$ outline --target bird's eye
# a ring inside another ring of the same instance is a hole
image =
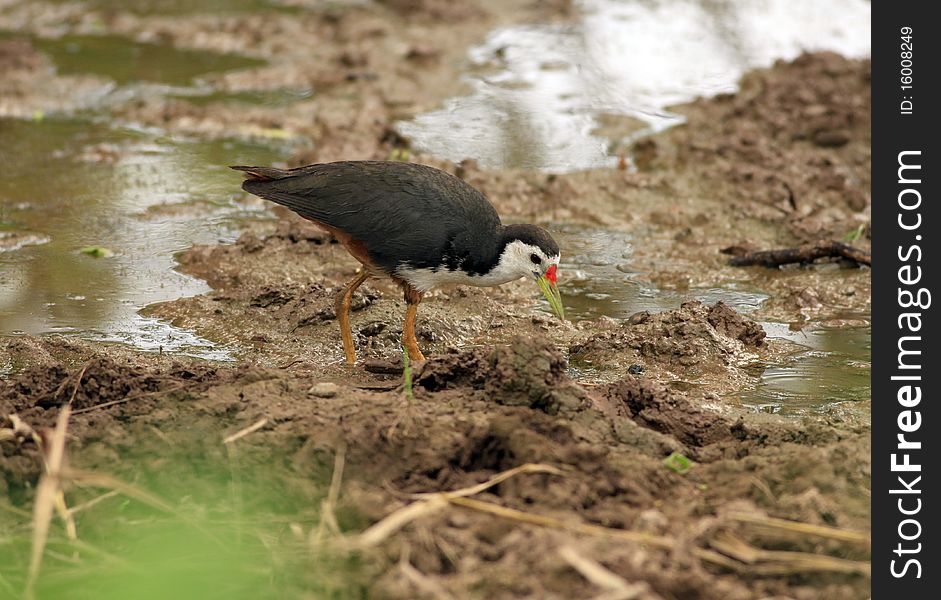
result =
[[[531,261],[535,264],[541,264],[541,262],[542,262],[540,257],[534,253],[530,256]]]

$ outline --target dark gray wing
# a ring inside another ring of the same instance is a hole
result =
[[[314,165],[288,170],[259,167],[232,167],[248,172],[250,177],[242,185],[246,191],[285,206],[304,217],[341,230],[365,244],[373,262],[391,274],[397,267],[432,268],[444,265],[482,274],[492,265],[499,250],[497,236],[501,223],[495,209],[481,193],[458,178],[440,170],[423,165],[389,161],[349,161]]]

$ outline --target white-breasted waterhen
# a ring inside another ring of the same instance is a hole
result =
[[[344,289],[335,302],[347,362],[355,365],[356,357],[350,325],[350,306],[353,293],[369,276],[388,276],[402,286],[407,307],[403,328],[403,342],[411,360],[424,360],[414,333],[417,307],[426,291],[443,284],[495,286],[524,277],[534,277],[554,312],[564,319],[564,311],[556,281],[561,249],[546,229],[530,224],[503,225],[495,209],[482,193],[453,175],[426,165],[388,161],[347,161],[312,165],[286,170],[268,167],[232,166],[248,175],[242,186],[245,191],[287,207],[333,234],[346,250],[365,267]]]

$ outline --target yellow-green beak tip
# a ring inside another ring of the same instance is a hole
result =
[[[546,299],[554,313],[562,320],[565,320],[564,307],[557,284],[544,276],[537,277],[537,283],[543,295]]]

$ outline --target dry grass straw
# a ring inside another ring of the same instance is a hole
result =
[[[238,440],[245,437],[250,434],[263,428],[269,422],[268,418],[262,418],[251,425],[240,430],[239,431],[224,438],[223,443],[229,445]]]
[[[684,543],[671,537],[613,528],[524,511],[470,498],[512,477],[526,473],[545,473],[563,476],[562,471],[549,465],[526,464],[500,473],[483,483],[454,491],[413,495],[416,501],[392,513],[358,535],[353,542],[354,547],[367,548],[376,546],[416,519],[436,513],[450,506],[455,506],[511,521],[578,534],[622,540],[673,553]],[[715,529],[707,541],[711,549],[697,546],[682,548],[701,561],[720,568],[757,575],[784,575],[815,572],[823,572],[871,576],[869,562],[851,560],[820,554],[800,552],[770,551],[753,547],[720,526]],[[815,536],[852,544],[868,543],[868,536],[857,532],[744,514],[734,514],[728,521],[792,535]],[[589,569],[595,576],[599,571]]]
[[[412,369],[408,352],[403,344],[402,349],[403,379],[401,388],[405,403],[405,406],[396,417],[386,431],[386,438],[392,442],[395,438],[401,425],[403,429],[403,435],[408,435],[412,421],[414,420],[414,398]]]
[[[605,591],[591,600],[633,600],[642,596],[649,598],[660,598],[651,592],[648,584],[644,583],[631,584],[621,577],[612,572],[596,561],[580,553],[570,546],[562,546],[557,551],[560,557],[571,566],[588,581]]]
[[[726,519],[740,523],[753,530],[780,537],[802,538],[808,536],[817,537],[869,548],[871,544],[871,538],[869,534],[862,532],[781,519],[754,514],[737,512],[725,515]]]
[[[181,519],[216,541],[221,543],[198,523],[181,514],[173,507],[154,495],[105,474],[66,467],[66,443],[69,419],[73,413],[70,402],[75,398],[78,387],[77,382],[69,403],[60,408],[55,427],[45,436],[37,433],[30,427],[17,419],[12,419],[15,432],[30,435],[39,445],[43,455],[44,471],[37,486],[36,495],[33,507],[31,527],[32,531],[30,560],[23,596],[28,599],[34,598],[35,586],[49,542],[50,531],[53,514],[57,511],[63,521],[70,548],[106,556],[108,554],[78,540],[74,515],[116,495],[121,494]],[[104,488],[110,491],[70,509],[66,504],[64,490],[66,483],[84,487]],[[53,551],[52,555],[68,562],[79,560],[77,552],[69,557]],[[80,382],[84,367],[75,381]]]
[[[231,478],[231,486],[233,506],[236,514],[241,514],[243,510],[243,485],[241,473],[240,458],[236,442],[261,429],[268,424],[268,418],[261,418],[252,424],[224,438],[223,441],[226,451]],[[240,521],[236,525],[236,542],[240,547],[243,537],[243,529]]]
[[[360,534],[354,543],[361,547],[371,547],[377,545],[415,519],[437,512],[446,507],[455,500],[482,492],[516,475],[524,473],[546,473],[558,475],[563,474],[560,470],[549,465],[533,464],[525,464],[518,467],[502,472],[483,483],[450,492],[421,494],[415,495],[422,500],[408,505],[396,511],[375,524]]]
[[[81,504],[74,506],[69,509],[70,514],[74,515],[79,512],[89,509],[103,501],[120,494],[118,490],[111,490]]]
[[[770,576],[790,575],[811,572],[829,572],[871,577],[871,566],[869,562],[851,560],[819,554],[785,551],[770,551],[757,548],[748,544],[729,531],[723,530],[714,535],[709,541],[710,545],[718,551],[739,561],[745,565],[744,570],[752,574]]]
[[[325,540],[328,533],[335,536],[342,535],[336,516],[335,511],[339,497],[345,465],[346,445],[341,442],[337,448],[331,482],[327,497],[321,502],[320,521],[317,529],[311,531],[310,544],[314,546],[321,546]]]
[[[454,597],[438,582],[422,573],[412,565],[409,559],[410,553],[410,547],[406,544],[403,548],[400,556],[399,569],[406,578],[417,588],[426,595],[439,600],[453,600]]]
[[[41,567],[44,551],[48,538],[52,517],[61,489],[61,475],[65,453],[66,436],[71,409],[70,405],[64,405],[59,412],[55,427],[49,437],[48,443],[42,445],[45,463],[45,470],[38,484],[33,512],[32,527],[32,543],[29,568],[24,594],[27,599],[34,596],[35,583]]]
[[[185,388],[184,384],[177,384],[163,389],[129,395],[123,398],[75,410],[72,414],[80,414],[98,410],[144,398],[150,396],[160,394],[167,394]]]

